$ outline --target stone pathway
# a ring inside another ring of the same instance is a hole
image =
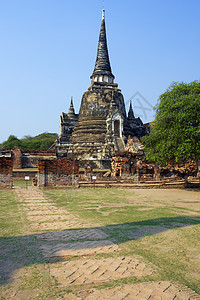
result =
[[[62,297],[66,300],[77,300],[81,299],[88,300],[144,300],[199,300],[200,298],[196,293],[186,287],[175,284],[168,282],[152,282],[130,285],[125,285],[118,287],[104,289],[98,290],[97,289],[80,292],[78,296],[71,294],[67,294]]]
[[[53,241],[51,240],[57,241],[55,240],[64,241],[69,241],[83,239],[93,240],[94,239],[103,239],[107,238],[107,234],[102,231],[103,230],[97,229],[88,228],[87,230],[83,229],[67,231],[49,232],[40,234],[38,237],[38,239],[40,239],[48,241]]]
[[[101,241],[87,241],[81,242],[65,243],[67,244],[62,243],[58,243],[55,245],[50,244],[46,245],[42,245],[41,248],[45,257],[49,258],[56,257],[80,256],[89,255],[94,255],[102,253],[112,253],[120,249],[119,248],[119,247],[108,240],[105,240]]]
[[[30,227],[34,230],[40,231],[59,230],[69,229],[76,228],[81,228],[85,227],[85,224],[81,223],[78,218],[70,214],[64,210],[55,206],[42,192],[33,187],[29,187],[28,189],[24,189],[16,188],[15,191],[21,203],[22,201],[22,207],[26,214],[26,217],[30,224]]]
[[[55,258],[78,257],[72,260],[55,263],[50,263],[50,274],[58,281],[58,288],[65,288],[80,285],[82,291],[76,293],[76,295],[63,293],[62,299],[76,299],[101,300],[106,299],[121,300],[125,299],[138,300],[200,300],[200,296],[186,287],[176,285],[169,282],[152,282],[137,284],[128,284],[112,288],[85,290],[87,284],[98,284],[122,278],[135,277],[140,278],[152,274],[152,269],[137,259],[132,257],[122,257],[118,256],[105,258],[95,258],[95,254],[106,253],[111,254],[120,250],[118,246],[108,239],[107,235],[101,228],[93,228],[88,224],[83,224],[77,217],[62,209],[57,207],[53,202],[44,195],[42,191],[34,187],[30,187],[27,189],[16,188],[15,191],[21,203],[31,230],[35,233],[40,245],[43,255],[48,258]]]
[[[50,271],[51,275],[55,277],[63,286],[70,285],[88,284],[95,283],[100,283],[105,282],[111,280],[116,280],[122,278],[126,278],[132,276],[140,277],[152,274],[152,269],[146,267],[145,264],[139,262],[138,260],[131,257],[117,257],[113,258],[111,257],[104,259],[90,259],[86,258],[78,260],[65,262],[52,266]]]

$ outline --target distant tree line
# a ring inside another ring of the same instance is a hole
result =
[[[1,144],[0,145],[0,149],[10,149],[10,150],[17,146],[20,147],[25,150],[28,149],[35,149],[48,150],[58,137],[58,134],[54,133],[49,133],[45,132],[34,137],[30,136],[25,136],[24,138],[20,139],[13,135],[10,135],[7,140]]]

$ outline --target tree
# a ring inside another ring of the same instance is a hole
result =
[[[11,135],[7,138],[9,139],[1,144],[0,148],[5,149],[10,149],[10,150],[17,146],[19,147],[21,146],[21,142],[16,136],[12,135]]]
[[[25,138],[21,140],[22,146],[22,147],[24,150],[29,149],[39,149],[46,150],[50,148],[50,147],[55,141],[58,136],[56,133],[49,133],[45,132],[45,133],[40,134],[34,137],[26,136]]]
[[[166,92],[159,97],[157,106],[156,107],[156,114],[155,121],[152,126],[152,130],[148,136],[143,137],[142,141],[144,142],[147,159],[154,161],[160,164],[162,163],[166,164],[169,162],[176,162],[194,160],[197,162],[200,158],[200,81],[195,81],[188,84],[186,83],[174,83],[168,88]]]
[[[12,149],[17,146],[20,147],[25,150],[28,149],[39,149],[46,150],[50,148],[50,147],[55,141],[58,136],[56,133],[49,133],[45,132],[34,137],[29,136],[25,136],[23,139],[19,139],[15,136],[14,135],[10,135],[7,141],[3,142],[0,146],[0,148],[8,149]]]

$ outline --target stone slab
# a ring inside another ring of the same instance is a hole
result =
[[[100,241],[89,241],[79,242],[69,243],[63,244],[65,243],[59,243],[55,245],[41,245],[41,248],[44,256],[49,258],[56,257],[80,256],[89,255],[94,255],[102,253],[111,253],[115,252],[119,250],[119,247],[108,240],[104,240]]]
[[[66,241],[83,239],[92,240],[97,239],[95,240],[103,239],[107,238],[107,234],[102,231],[103,230],[97,229],[90,229],[86,228],[88,229],[70,230],[54,232],[51,232],[43,233],[36,237],[39,239],[47,241]]]
[[[36,210],[32,211],[33,210],[26,210],[26,215],[29,216],[38,216],[42,215],[40,216],[50,215],[57,216],[55,215],[59,215],[61,214],[57,211],[53,211],[48,209],[45,209],[41,211]],[[66,215],[66,212],[65,213]]]
[[[82,299],[87,300],[143,300],[200,300],[200,296],[190,289],[185,286],[180,285],[169,282],[159,281],[161,282],[152,282],[137,284],[129,285],[125,285],[117,287],[102,289],[98,290],[96,289],[92,289],[85,291],[79,292],[77,296],[73,294],[67,294],[63,295],[63,299],[67,300],[69,299],[78,300]]]
[[[31,223],[31,227],[34,229],[41,231],[56,230],[62,230],[69,229],[82,228],[86,226],[78,221],[74,220],[69,220],[71,221],[59,221],[42,223],[39,222],[35,223]]]
[[[43,203],[39,202],[41,203],[36,203],[30,202],[32,203],[28,202],[23,202],[22,206],[24,206],[31,209],[40,209],[42,206],[42,208],[45,207],[49,207],[53,209],[57,207],[54,206],[50,203],[45,202]]]
[[[71,285],[88,284],[104,282],[111,280],[116,280],[121,278],[125,278],[133,276],[138,277],[146,276],[151,274],[152,270],[143,263],[141,263],[136,259],[131,258],[133,257],[117,257],[115,258],[108,258],[99,260],[95,259],[82,259],[74,261],[64,262],[60,265],[54,267],[50,265],[50,274],[55,277],[58,282],[62,285]]]
[[[36,205],[34,208],[33,210],[33,208],[29,208],[25,206],[23,208],[26,214],[29,215],[33,215],[54,214],[58,215],[65,214],[65,215],[69,213],[67,211],[56,208],[48,207],[42,207],[38,208]]]

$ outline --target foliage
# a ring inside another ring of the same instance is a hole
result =
[[[0,145],[0,148],[5,149],[12,149],[17,146],[19,147],[21,146],[21,142],[16,136],[12,135],[11,134],[8,138],[8,140]]]
[[[58,136],[56,133],[46,133],[48,132],[37,135],[36,137],[26,136],[22,139],[18,139],[16,136],[12,135],[9,136],[8,140],[0,144],[0,148],[5,149],[12,149],[17,146],[22,148],[23,149],[39,149],[46,150],[50,148],[50,147],[54,142]]]
[[[157,106],[156,107],[156,117],[149,136],[142,137],[142,140],[145,144],[145,151],[147,159],[155,161],[158,163],[176,162],[192,160],[198,161],[200,157],[200,82],[195,81],[188,84],[186,83],[174,83],[168,88],[166,92],[159,97]]]

